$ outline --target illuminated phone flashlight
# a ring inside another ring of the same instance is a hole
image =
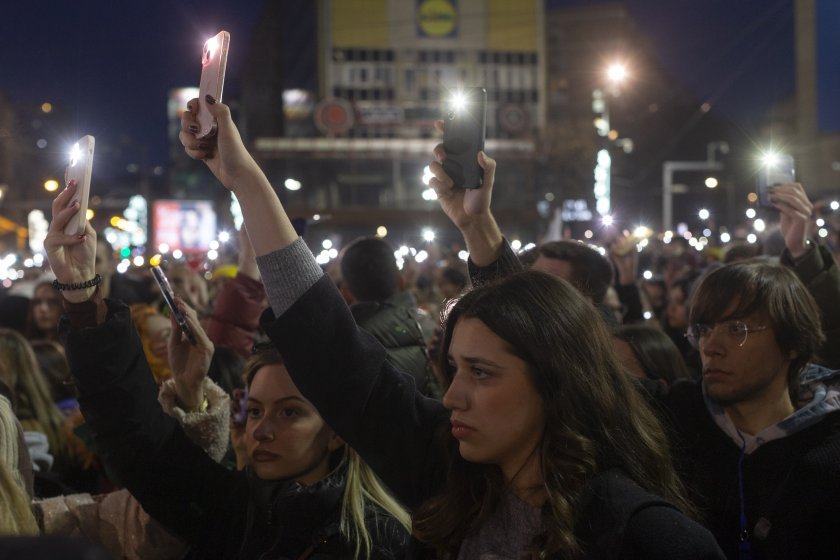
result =
[[[767,167],[775,167],[779,162],[780,158],[778,153],[774,152],[767,152],[762,155],[761,159],[763,164]]]
[[[459,91],[452,94],[451,105],[453,111],[458,112],[462,111],[466,107],[467,103],[467,98],[464,92]]]
[[[213,59],[213,55],[218,46],[218,42],[215,36],[209,39],[205,42],[204,49],[206,55],[205,59],[205,63]]]
[[[73,167],[78,163],[82,156],[82,152],[80,147],[78,143],[75,143],[70,152],[70,166]]]

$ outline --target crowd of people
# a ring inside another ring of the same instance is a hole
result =
[[[840,543],[832,533],[840,518],[840,269],[831,251],[812,235],[812,206],[802,184],[784,184],[773,192],[781,248],[774,255],[736,247],[717,258],[703,259],[679,239],[640,254],[618,238],[602,252],[576,240],[547,241],[521,254],[514,250],[491,212],[496,161],[479,152],[485,182],[480,189],[458,189],[444,170],[445,149],[437,145],[429,168],[441,208],[462,235],[470,256],[464,267],[456,257],[414,277],[399,269],[393,249],[383,238],[362,238],[345,246],[336,266],[323,269],[293,226],[269,181],[245,148],[226,105],[206,99],[219,128],[212,139],[196,139],[196,99],[182,116],[181,142],[239,201],[244,217],[235,275],[208,286],[203,276],[176,262],[167,268],[194,343],[145,284],[129,282],[114,273],[111,250],[89,223],[81,236],[64,235],[64,226],[80,209],[69,202],[77,186],[71,183],[56,198],[45,246],[53,280],[35,283],[28,301],[0,301],[7,313],[0,334],[0,533],[0,553],[33,558],[507,558],[731,558],[839,558]]]

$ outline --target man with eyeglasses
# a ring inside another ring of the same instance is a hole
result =
[[[840,371],[813,365],[814,360],[838,368],[838,314],[840,310],[840,272],[828,251],[809,242],[806,234],[811,205],[798,183],[776,188],[774,198],[787,248],[778,263],[755,259],[726,265],[706,275],[692,297],[686,338],[699,351],[702,363],[702,383],[676,383],[658,403],[666,408],[674,429],[677,466],[706,523],[729,558],[840,558],[840,410]]]
[[[723,266],[705,276],[691,299],[687,337],[701,352],[703,381],[678,381],[669,388],[657,382],[643,383],[672,429],[675,462],[706,526],[712,531],[726,555],[734,559],[840,559],[840,372],[811,364],[818,359],[831,368],[840,368],[840,271],[830,252],[809,240],[808,231],[813,207],[800,183],[777,186],[770,197],[777,211],[786,248],[778,263],[770,260],[751,260]],[[485,158],[485,187],[465,192],[454,188],[440,165],[432,163],[432,185],[442,208],[462,232],[470,255],[468,263],[473,284],[491,281],[522,268],[490,213],[490,200],[496,162]]]

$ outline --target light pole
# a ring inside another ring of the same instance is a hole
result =
[[[725,142],[712,142],[707,145],[707,159],[704,161],[666,161],[663,163],[662,212],[662,223],[663,231],[673,231],[673,173],[676,171],[718,171],[723,169],[723,164],[715,160],[715,154],[718,149],[724,154],[728,152],[728,144]]]
[[[600,115],[595,121],[596,130],[599,136],[603,138],[602,147],[598,150],[594,172],[594,186],[593,190],[597,212],[604,217],[610,212],[611,184],[611,155],[609,149],[610,144],[618,138],[617,133],[611,129],[608,97],[617,95],[618,87],[627,77],[627,67],[621,63],[613,63],[605,71],[607,84],[606,91],[596,88],[593,92],[593,112]]]

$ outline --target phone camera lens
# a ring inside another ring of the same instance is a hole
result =
[[[455,116],[455,112],[453,111],[449,111],[447,116],[448,118],[448,120],[454,120]]]

